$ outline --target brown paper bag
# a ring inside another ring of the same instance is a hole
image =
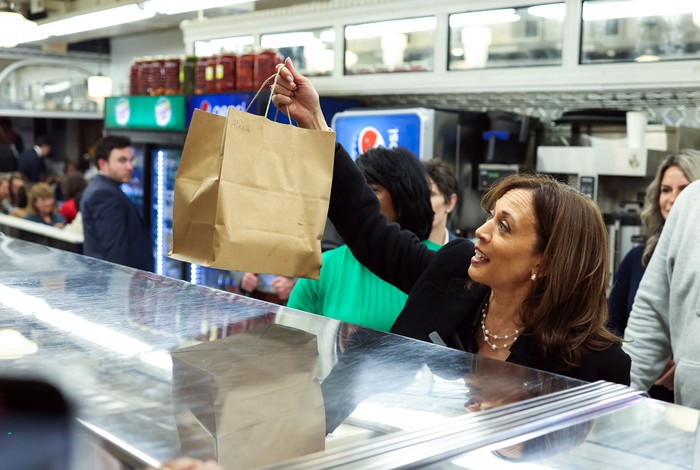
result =
[[[173,351],[173,405],[183,454],[203,459],[216,459],[225,469],[248,469],[281,462],[325,449],[325,418],[323,400],[317,376],[318,353],[315,335],[285,326],[272,325],[214,341]]]
[[[327,215],[331,184],[335,136],[333,132],[313,131],[271,121],[265,117],[242,112],[230,107],[226,118],[196,109],[187,136],[175,183],[173,218],[173,246],[169,256],[175,259],[215,268],[318,279],[321,261],[321,240]]]

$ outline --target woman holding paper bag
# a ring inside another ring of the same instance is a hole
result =
[[[435,252],[428,249],[412,234],[386,222],[374,195],[342,146],[336,144],[329,217],[357,259],[381,278],[409,294],[406,305],[391,329],[395,333],[427,341],[442,342],[449,346],[492,358],[589,381],[604,380],[629,385],[630,358],[621,350],[621,340],[606,329],[607,311],[605,293],[608,277],[607,230],[601,214],[595,203],[568,186],[542,175],[516,175],[502,180],[485,195],[483,203],[488,215],[486,221],[476,232],[476,247],[466,239],[454,240]],[[318,94],[308,79],[298,73],[288,58],[279,68],[281,77],[274,89],[274,103],[280,110],[288,111],[301,127],[319,130],[327,129],[319,104]]]

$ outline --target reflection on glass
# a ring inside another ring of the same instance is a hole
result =
[[[582,17],[581,63],[630,62],[653,62],[663,60],[695,59],[700,58],[700,2],[696,0],[669,0],[665,1],[651,0],[584,1]]]
[[[263,48],[277,50],[285,57],[290,57],[299,71],[304,75],[311,76],[331,75],[334,63],[334,46],[336,37],[334,28],[320,28],[311,30],[261,35],[260,41]]]
[[[253,35],[246,35],[248,36],[243,36],[206,40],[200,40],[195,42],[194,47],[196,56],[201,57],[205,57],[228,52],[229,53],[242,53],[248,50],[253,46],[254,40]]]
[[[360,24],[345,27],[345,74],[360,74],[390,72],[401,72],[430,71],[433,67],[433,53],[434,35],[437,21],[435,17],[422,17],[409,19]]]
[[[510,8],[454,14],[449,16],[449,49],[448,70],[461,70],[485,68],[560,64],[562,55],[563,22],[567,8],[563,2],[519,8]]]

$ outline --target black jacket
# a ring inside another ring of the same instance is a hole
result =
[[[467,271],[475,248],[467,239],[455,239],[436,252],[430,251],[410,232],[401,230],[397,224],[389,224],[379,210],[379,203],[345,150],[338,143],[336,148],[329,217],[358,260],[381,278],[409,294],[407,302],[390,332],[430,342],[429,334],[435,332],[451,347],[477,353],[475,334],[482,304],[490,293],[487,287],[469,282]],[[584,355],[582,366],[572,369],[561,369],[544,357],[534,338],[524,333],[514,344],[506,361],[587,381],[604,380],[629,385],[630,358],[616,345],[602,351],[590,351]]]
[[[121,190],[119,183],[103,175],[96,175],[90,182],[84,192],[80,202],[80,210],[82,214],[84,231],[84,254],[93,257],[147,271],[154,271],[153,247],[149,231],[137,208]]]

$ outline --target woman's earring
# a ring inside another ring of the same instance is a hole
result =
[[[537,278],[537,274],[535,273],[533,273],[530,277],[531,281],[535,282]]]

